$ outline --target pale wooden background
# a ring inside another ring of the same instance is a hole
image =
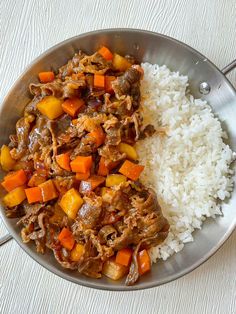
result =
[[[222,67],[236,57],[236,0],[205,0],[170,0],[166,1],[88,0],[0,0],[0,93],[1,101],[10,87],[25,67],[36,57],[46,49],[63,40],[80,33],[101,28],[122,27],[142,28],[167,34],[181,40],[197,49],[218,65]],[[220,251],[202,266],[190,274],[172,283],[156,288],[144,291],[123,293],[99,291],[81,287],[61,279],[41,267],[25,254],[13,240],[0,248],[0,313],[137,313],[236,313],[236,232],[220,250]],[[236,81],[236,70],[230,77],[234,85]],[[7,232],[1,223],[0,234]]]

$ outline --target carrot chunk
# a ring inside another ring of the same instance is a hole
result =
[[[103,176],[107,176],[109,174],[109,170],[105,163],[105,158],[103,157],[101,157],[99,162],[98,175]]]
[[[115,262],[124,266],[129,266],[131,262],[132,257],[132,253],[133,253],[131,249],[129,248],[126,248],[122,249],[117,252],[116,258]]]
[[[34,187],[26,189],[25,188],[25,193],[29,204],[30,203],[31,205],[31,203],[40,202],[43,200],[42,193],[41,189],[38,187]]]
[[[147,272],[150,271],[151,267],[151,261],[148,253],[146,249],[143,250],[139,252],[137,257],[138,263],[139,274],[142,275]]]
[[[22,170],[20,170],[10,173],[9,174],[5,176],[3,182],[1,183],[4,188],[9,192],[17,187],[21,186],[25,184],[27,180],[27,177],[25,171],[21,169]]]
[[[68,151],[67,153],[61,154],[57,156],[56,155],[56,160],[59,166],[63,169],[69,171],[71,171],[70,164],[70,154]]]
[[[103,46],[98,50],[98,53],[103,56],[104,59],[108,60],[108,61],[113,59],[113,55],[112,53],[107,47]]]
[[[45,175],[41,175],[36,172],[31,176],[31,177],[29,181],[28,180],[28,185],[29,187],[33,187],[37,186],[46,181],[46,177]]]
[[[134,181],[138,180],[139,177],[141,173],[144,169],[144,166],[133,163],[128,160],[126,160],[122,165],[120,169],[119,170],[120,173],[124,175],[130,179]]]
[[[49,72],[41,72],[38,74],[40,82],[42,83],[46,83],[51,82],[54,80],[55,76],[53,72],[51,71],[47,71]]]
[[[85,104],[83,99],[81,99],[74,97],[75,98],[70,98],[66,100],[62,103],[62,109],[68,114],[72,117],[75,117],[78,112],[79,112],[80,108],[84,106],[84,104]]]
[[[109,162],[108,166],[107,164],[106,166],[105,159],[104,157],[101,157],[99,163],[98,171],[98,175],[103,176],[107,176],[109,173],[109,171],[115,168],[119,165],[120,162],[118,161],[113,162]]]
[[[76,179],[79,180],[79,181],[88,179],[90,175],[90,172],[89,171],[85,173],[78,173],[77,171],[76,175]]]
[[[75,243],[75,241],[74,237],[72,233],[69,229],[64,227],[58,236],[58,240],[59,240],[62,246],[71,251]]]
[[[74,160],[70,162],[70,165],[73,172],[85,173],[89,172],[92,166],[92,156],[77,156]]]
[[[86,180],[82,180],[80,186],[80,191],[81,193],[85,193],[89,192],[93,190],[100,185],[105,181],[105,178],[102,176],[92,175],[91,177]]]
[[[58,195],[55,187],[52,180],[49,180],[39,185],[39,187],[41,190],[42,194],[43,202],[46,202],[53,199],[58,197]]]
[[[105,91],[108,93],[112,94],[114,91],[112,85],[112,81],[116,80],[116,77],[114,76],[107,76],[106,74],[105,79]]]
[[[93,137],[91,138],[95,139],[96,145],[98,147],[104,143],[105,141],[106,136],[104,132],[101,127],[99,127],[95,129],[88,134],[88,136]]]
[[[96,74],[94,76],[94,87],[99,88],[104,88],[105,86],[105,77],[104,75]]]

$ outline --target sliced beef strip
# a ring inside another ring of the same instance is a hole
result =
[[[59,248],[53,248],[53,251],[55,258],[60,265],[64,268],[65,268],[69,269],[74,270],[78,269],[78,262],[73,262],[69,260],[68,256],[66,256],[64,255],[61,247],[57,247]]]
[[[95,228],[101,215],[102,211],[102,198],[98,196],[96,196],[96,194],[92,192],[89,193],[91,194],[84,196],[84,203],[80,209],[78,213],[78,219],[82,224],[84,229],[90,229]]]
[[[27,225],[36,220],[39,213],[43,210],[44,210],[45,206],[46,205],[38,203],[34,204],[28,204],[28,202],[23,202],[21,206],[24,211],[25,215],[17,222],[17,225],[24,224],[22,225]]]
[[[121,161],[125,159],[126,158],[126,154],[120,152],[117,146],[114,146],[106,144],[104,145],[98,149],[99,155],[105,158],[105,161],[108,166],[109,163]]]
[[[79,63],[79,67],[83,72],[88,73],[99,74],[103,74],[108,70],[112,68],[112,63],[110,62],[108,62],[97,52],[90,56],[86,56],[82,59],[81,59]]]
[[[42,96],[40,95],[36,95],[26,106],[24,109],[24,112],[28,114],[38,115],[36,114],[38,114],[37,105],[42,98]]]
[[[85,53],[83,51],[79,50],[78,53],[75,54],[72,59],[68,61],[68,63],[60,68],[59,71],[58,78],[64,80],[66,76],[70,76],[74,73],[80,72],[78,68],[79,64],[80,61],[85,57]]]
[[[51,123],[50,119],[49,121],[45,116],[39,116],[37,117],[35,125],[31,131],[28,137],[29,142],[28,145],[30,153],[34,153],[38,151],[40,147],[44,147],[52,144],[52,139],[50,130],[49,126]]]
[[[85,88],[86,84],[85,79],[75,80],[70,79],[64,82],[62,82],[58,80],[53,81],[53,82],[42,84],[41,83],[35,84],[30,84],[30,90],[31,94],[38,97],[43,96],[43,97],[51,95],[62,99],[74,97],[80,97],[81,93],[81,89]]]
[[[156,131],[153,125],[149,124],[145,126],[141,131],[139,135],[139,139],[144,139],[148,137],[151,137]]]
[[[135,249],[132,256],[132,260],[131,265],[129,270],[129,274],[128,274],[126,279],[125,284],[129,286],[135,284],[139,278],[140,274],[139,275],[138,264],[138,259],[137,261],[138,252],[144,249],[149,249],[150,247],[158,245],[164,241],[164,240],[167,236],[168,232],[164,232],[166,233],[160,233],[152,237],[141,240]]]
[[[132,99],[129,95],[127,96],[123,96],[119,99],[113,98],[115,97],[110,97],[110,94],[105,94],[104,97],[104,103],[102,107],[102,111],[109,114],[109,113],[114,115],[121,119],[125,118],[126,116],[130,116],[132,115],[134,111],[133,108],[133,104]]]
[[[29,235],[28,237],[32,240],[40,239],[45,237],[46,235],[46,230],[45,221],[47,217],[47,214],[43,212],[38,215],[38,222],[39,230],[35,231],[30,234]]]
[[[112,118],[108,120],[104,123],[103,127],[106,133],[106,144],[116,146],[121,142],[121,124],[117,118],[115,117],[110,117]]]
[[[71,157],[72,160],[76,158],[76,156],[88,156],[96,152],[97,148],[96,144],[94,140],[88,136],[84,136],[79,142],[72,152]]]
[[[126,70],[126,71],[123,75],[118,77],[112,84],[113,89],[117,97],[118,98],[122,96],[122,95],[126,95],[130,94],[131,89],[133,84],[139,82],[142,76],[142,74],[140,70],[135,66],[133,66]],[[136,89],[136,92],[139,92],[139,89]]]
[[[133,116],[128,116],[123,120],[122,121],[122,141],[129,143],[135,143],[139,138],[140,134],[140,130],[142,121],[141,120],[140,114],[139,112],[135,112],[131,115]]]
[[[20,159],[26,154],[28,147],[29,132],[30,132],[31,125],[34,119],[34,116],[30,115],[28,115],[26,116],[21,118],[17,121],[16,126],[17,146],[17,147],[12,149],[11,152],[11,156],[14,158],[12,159],[18,160]]]

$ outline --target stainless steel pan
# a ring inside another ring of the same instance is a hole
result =
[[[8,137],[14,130],[16,121],[20,116],[25,105],[30,99],[28,88],[29,83],[37,80],[37,75],[41,70],[56,69],[65,63],[79,48],[91,54],[102,44],[109,46],[112,50],[122,54],[133,54],[138,61],[147,61],[151,63],[165,64],[171,69],[189,76],[191,91],[195,97],[201,97],[207,100],[213,108],[215,112],[223,122],[223,126],[230,135],[230,144],[233,150],[236,150],[236,91],[225,76],[229,72],[236,66],[236,59],[221,71],[203,55],[190,47],[172,38],[160,34],[140,30],[126,29],[110,29],[92,32],[80,35],[67,40],[51,48],[34,61],[17,81],[3,102],[0,114],[0,128],[1,132],[0,145],[8,142]],[[214,254],[227,239],[236,227],[236,192],[234,191],[232,197],[223,207],[224,215],[214,220],[209,218],[204,224],[203,229],[194,232],[194,242],[186,245],[184,249],[164,262],[160,261],[153,267],[151,273],[144,275],[137,284],[131,287],[125,287],[124,281],[114,282],[104,278],[99,280],[88,278],[62,268],[50,253],[43,255],[37,254],[33,245],[22,243],[15,219],[7,219],[4,214],[4,209],[1,205],[0,211],[1,216],[10,233],[3,239],[2,243],[13,237],[24,250],[41,265],[63,278],[79,284],[94,288],[112,290],[135,290],[153,287],[176,279],[193,270]]]

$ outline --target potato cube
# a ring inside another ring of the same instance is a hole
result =
[[[62,106],[63,100],[61,100],[53,96],[46,96],[37,104],[37,108],[42,114],[46,116],[50,119],[52,119],[52,120],[57,118],[64,113]]]
[[[3,197],[3,201],[5,205],[9,207],[13,207],[18,205],[23,202],[26,198],[26,193],[25,195],[24,187],[22,186],[20,186],[11,191]]]
[[[117,280],[121,279],[124,275],[128,273],[128,267],[121,265],[117,263],[116,263],[114,258],[112,258],[110,259],[104,263],[102,273],[109,278],[113,280]]]
[[[123,153],[125,153],[127,157],[128,158],[132,160],[137,160],[138,158],[137,152],[136,151],[134,147],[126,143],[120,143],[118,147],[120,152]]]
[[[121,183],[126,182],[127,178],[123,175],[117,174],[110,174],[112,175],[108,175],[106,179],[106,187],[110,187],[121,184]]]
[[[116,53],[114,53],[113,58],[113,65],[116,71],[117,70],[123,72],[127,70],[131,65],[125,58]]]
[[[72,219],[75,219],[78,212],[83,203],[83,200],[80,195],[79,192],[73,188],[69,190],[63,195],[63,196],[59,204],[68,217]]]
[[[77,262],[75,261],[79,261],[84,253],[84,245],[77,243],[73,249],[72,250],[70,254],[70,256],[71,260]]]
[[[16,162],[11,156],[9,147],[5,145],[4,144],[1,148],[1,157],[0,157],[2,169],[5,171],[7,171],[12,170]]]

